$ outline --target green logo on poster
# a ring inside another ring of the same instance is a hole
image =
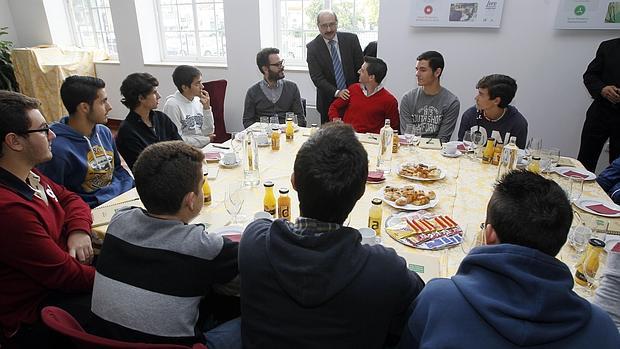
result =
[[[586,7],[583,5],[579,5],[575,7],[574,11],[575,15],[579,16],[583,15],[586,11]]]

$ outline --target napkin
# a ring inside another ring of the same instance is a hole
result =
[[[587,206],[585,206],[589,209],[595,212],[603,214],[607,214],[611,215],[612,214],[616,214],[620,213],[620,211],[608,207],[603,204],[596,204]]]
[[[369,171],[368,174],[367,181],[372,182],[377,182],[382,181],[385,179],[383,171]]]
[[[205,152],[205,160],[220,160],[221,156],[221,153],[219,152]]]
[[[563,172],[563,175],[570,177],[583,178],[588,178],[588,175],[570,170],[568,171]]]
[[[234,242],[240,242],[241,236],[243,236],[239,233],[233,233],[231,234],[223,234],[222,237],[225,237]]]
[[[468,150],[463,143],[457,145],[457,150],[461,151],[462,152],[467,152]]]
[[[442,149],[442,145],[439,139],[437,138],[422,138],[419,143],[419,147],[423,149],[433,149],[438,150]]]

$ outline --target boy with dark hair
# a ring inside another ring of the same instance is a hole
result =
[[[57,137],[52,144],[53,159],[38,166],[42,172],[57,183],[63,185],[80,196],[91,208],[100,205],[121,194],[133,187],[133,180],[129,173],[122,166],[111,131],[104,125],[107,121],[107,115],[111,109],[105,89],[105,82],[99,78],[84,76],[70,76],[62,84],[60,93],[64,104],[69,114],[50,127]]]
[[[163,141],[174,140],[182,140],[177,128],[165,113],[155,110],[161,97],[157,90],[159,83],[155,77],[148,73],[132,73],[125,78],[120,89],[123,97],[121,101],[130,111],[121,124],[116,141],[118,149],[130,168],[132,168],[138,156],[148,145]]]
[[[294,223],[283,219],[272,221],[263,218],[248,225],[242,237],[239,254],[239,267],[243,281],[241,285],[242,339],[244,348],[382,348],[399,337],[406,319],[409,306],[424,284],[417,274],[408,270],[405,261],[392,250],[379,245],[360,245],[361,237],[357,230],[342,225],[344,221],[364,192],[368,169],[367,154],[350,125],[336,123],[329,124],[308,139],[297,153],[291,180],[293,188],[297,191],[300,204],[300,216]]]
[[[443,72],[445,65],[443,56],[437,51],[427,51],[417,56],[416,71],[417,87],[406,93],[401,100],[400,107],[400,128],[401,134],[405,132],[407,125],[418,125],[421,129],[422,137],[437,138],[444,142],[449,141],[457,121],[460,108],[460,102],[456,96],[440,84],[440,78]]]
[[[484,140],[491,136],[492,131],[498,131],[504,141],[506,133],[516,137],[516,145],[520,148],[525,148],[527,140],[528,126],[527,120],[514,106],[510,105],[517,91],[517,84],[515,80],[509,76],[498,74],[491,74],[480,79],[476,86],[478,93],[475,98],[476,104],[464,112],[461,121],[458,133],[458,139],[462,141],[465,131],[478,131],[482,132]]]
[[[538,347],[543,348],[620,348],[620,336],[609,316],[597,306],[578,296],[573,290],[573,277],[569,268],[555,257],[565,243],[573,216],[569,200],[558,184],[532,172],[516,171],[508,174],[497,183],[487,208],[487,217],[484,229],[487,245],[473,249],[462,262],[456,275],[449,279],[433,279],[414,302],[414,308],[399,348],[443,348],[452,347],[503,348]]]
[[[390,119],[391,123],[391,127],[398,131],[399,125],[398,103],[395,97],[381,84],[387,73],[387,65],[383,60],[373,57],[364,57],[364,62],[358,72],[359,76],[359,83],[352,84],[348,88],[350,95],[348,99],[336,98],[329,108],[328,114],[331,121],[342,116],[344,122],[352,125],[357,132],[364,133],[368,132],[375,133],[379,133],[385,122],[385,119]]]
[[[151,144],[141,153],[134,166],[136,188],[146,210],[134,207],[119,209],[112,218],[98,259],[92,301],[92,331],[105,337],[133,342],[191,344],[206,340],[208,348],[240,348],[239,319],[229,321],[204,334],[204,321],[208,316],[201,307],[201,302],[214,296],[218,285],[224,285],[238,293],[237,243],[218,235],[208,234],[203,224],[189,224],[200,212],[203,206],[202,186],[205,180],[201,170],[204,157],[201,151],[180,141]]]
[[[174,83],[178,90],[174,94],[167,97],[163,111],[173,122],[177,128],[182,139],[187,143],[193,146],[201,148],[207,145],[214,138],[214,121],[208,92],[203,89],[201,72],[195,67],[187,65],[181,65],[176,67],[172,75]]]
[[[88,293],[93,288],[94,268],[87,265],[92,261],[93,251],[89,234],[92,221],[90,209],[80,197],[42,175],[35,166],[52,158],[50,144],[55,137],[38,109],[40,101],[14,92],[0,91],[0,221],[2,225],[0,236],[0,341],[1,347],[44,348],[48,344],[47,329],[40,321],[39,313],[43,305],[55,305],[60,306],[78,316],[68,305],[73,302],[76,306],[80,306],[80,299],[88,300],[82,293]]]
[[[299,126],[306,126],[306,122],[299,90],[295,82],[289,80],[284,78],[284,60],[280,60],[279,49],[275,48],[264,48],[256,54],[256,63],[259,70],[263,76],[261,80],[249,88],[246,93],[243,117],[243,125],[246,128],[259,121],[261,116],[277,116],[280,123],[284,124],[286,112],[292,112],[297,115]]]

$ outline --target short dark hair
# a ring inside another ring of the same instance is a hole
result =
[[[132,73],[125,78],[121,85],[120,90],[122,97],[121,102],[128,108],[132,110],[140,104],[139,98],[140,96],[144,97],[153,91],[153,89],[159,85],[158,81],[155,77],[148,73]]]
[[[386,75],[388,70],[387,65],[382,59],[377,58],[369,56],[364,56],[364,62],[367,63],[367,69],[368,75],[375,75],[375,80],[378,84],[382,82]]]
[[[304,143],[297,154],[294,165],[294,178],[300,204],[300,209],[303,216],[326,222],[331,222],[342,224],[357,202],[363,195],[368,174],[368,161],[367,152],[357,138],[354,130],[350,125],[341,123],[328,123]]]
[[[155,214],[175,214],[180,210],[183,199],[187,193],[196,191],[201,180],[202,166],[204,155],[201,151],[181,141],[165,141],[150,145],[143,150],[134,165],[133,170],[136,188],[140,198],[148,212]]]
[[[261,70],[263,66],[269,66],[270,62],[269,61],[269,56],[272,54],[279,54],[280,50],[276,48],[268,47],[270,48],[264,48],[256,54],[256,63],[258,68],[262,75],[263,74],[265,73]]]
[[[440,75],[440,77],[443,72],[445,65],[444,59],[443,57],[439,52],[435,51],[426,51],[418,56],[416,59],[417,61],[426,60],[429,62],[429,66],[430,66],[433,72],[439,68],[443,69]]]
[[[487,222],[493,226],[501,243],[508,243],[536,249],[551,256],[556,256],[566,241],[573,217],[571,205],[566,194],[558,184],[539,175],[528,171],[512,171],[499,180],[487,207]]]
[[[24,134],[31,126],[31,121],[27,114],[31,110],[40,108],[40,103],[38,99],[32,98],[16,92],[0,90],[0,145],[0,157],[2,157],[4,141],[8,133]]]
[[[497,105],[501,108],[507,107],[513,99],[517,90],[517,84],[515,80],[509,76],[500,74],[491,74],[480,79],[475,88],[483,88],[488,89],[488,92],[491,99],[498,97],[500,97],[500,103]]]
[[[190,87],[196,77],[202,76],[200,70],[193,66],[185,65],[180,65],[175,68],[172,75],[173,81],[178,90],[183,93],[182,86]]]
[[[75,113],[79,104],[83,102],[87,103],[91,108],[93,103],[97,98],[98,90],[105,88],[105,82],[99,78],[87,76],[80,76],[74,75],[66,78],[61,87],[60,92],[61,98],[65,107],[70,115]]]

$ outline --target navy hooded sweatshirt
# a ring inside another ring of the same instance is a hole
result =
[[[360,245],[361,237],[356,229],[344,227],[336,231],[315,235],[300,235],[292,232],[283,220],[270,221],[263,219],[252,223],[246,228],[241,241],[239,253],[239,266],[241,278],[242,342],[244,348],[323,348],[382,348],[389,335],[400,336],[408,315],[407,310],[414,298],[418,295],[424,284],[418,275],[408,270],[404,259],[398,256],[394,250],[379,246]]]
[[[502,244],[476,248],[463,260],[456,275],[450,279],[432,279],[414,303],[414,310],[400,343],[400,348],[573,348],[591,349],[620,348],[620,336],[610,317],[602,310],[573,292],[573,278],[568,266],[555,258],[531,248],[508,244]]]

